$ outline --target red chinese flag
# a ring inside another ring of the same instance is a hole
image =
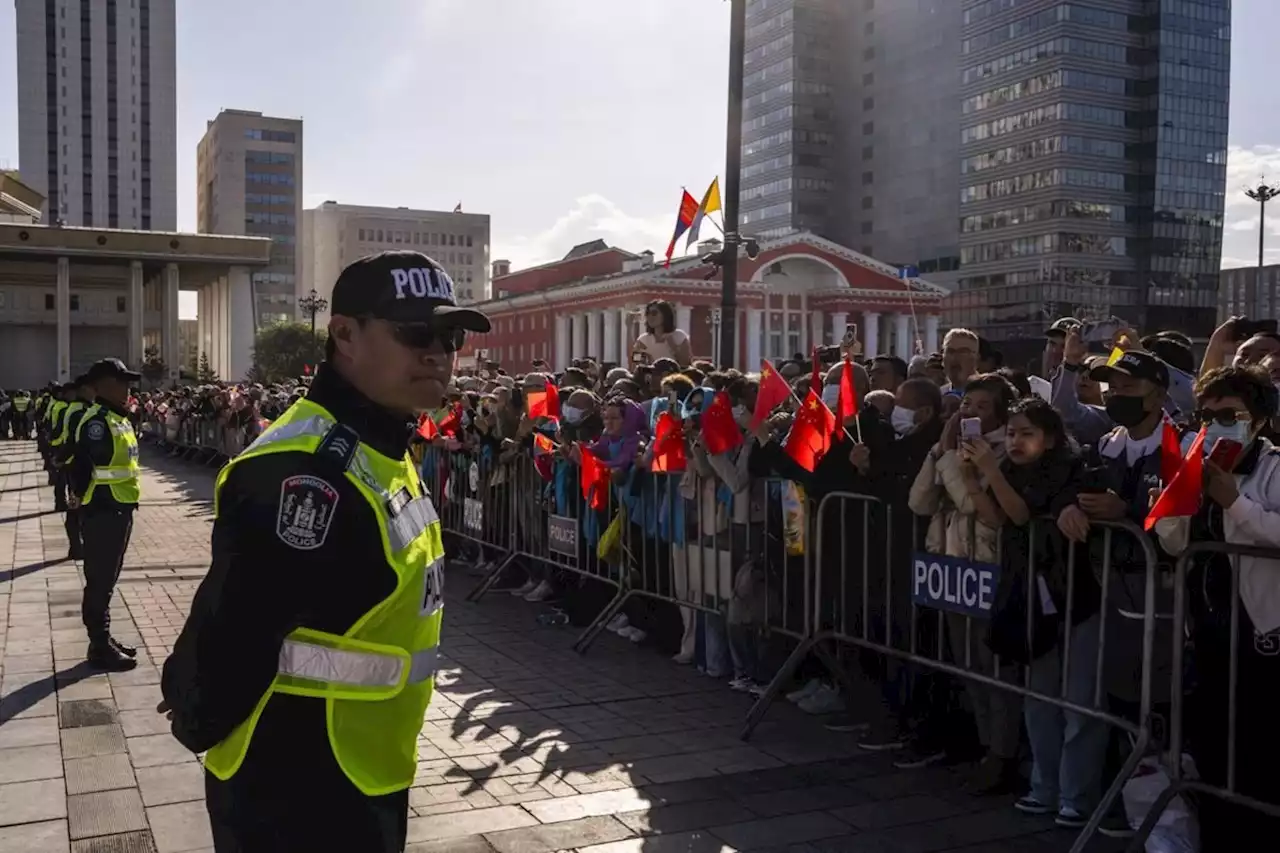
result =
[[[462,404],[459,402],[450,408],[449,414],[438,424],[438,434],[448,437],[456,437],[461,425],[462,409]]]
[[[791,395],[791,387],[767,361],[762,363],[760,384],[756,400],[751,426],[754,431],[772,412],[775,408],[787,400]]]
[[[427,441],[430,441],[441,435],[438,427],[429,414],[423,413],[420,417],[417,429],[417,434]]]
[[[784,452],[803,468],[812,473],[823,456],[830,450],[832,434],[836,428],[835,416],[822,402],[820,395],[810,390],[794,421],[784,446]]]
[[[721,390],[715,396],[710,406],[702,414],[702,429],[703,441],[708,452],[714,455],[722,454],[741,446],[744,442],[743,434],[734,420],[729,395]]]
[[[1160,518],[1192,517],[1199,509],[1203,485],[1203,446],[1207,430],[1202,428],[1191,445],[1179,469],[1160,494],[1145,520],[1144,529],[1150,531]]]
[[[610,472],[588,448],[581,446],[580,483],[583,496],[593,510],[602,510],[607,506],[608,502],[610,479]]]
[[[670,412],[662,412],[655,422],[653,448],[654,450],[650,470],[655,473],[673,473],[682,472],[687,469],[687,458],[685,450],[683,427]]]
[[[534,419],[545,417],[555,419],[560,418],[560,406],[558,390],[553,383],[547,382],[544,391],[534,391],[525,393],[526,410],[529,418]]]
[[[812,363],[812,373],[810,381],[810,388],[815,391],[820,395],[825,383],[825,378],[821,369],[816,346],[812,351],[811,359]]]
[[[1163,420],[1161,450],[1161,486],[1168,486],[1173,480],[1182,464],[1181,442],[1175,427],[1166,413]]]
[[[847,356],[843,363],[843,368],[840,379],[839,394],[836,416],[838,425],[842,425],[850,418],[856,417],[859,413],[859,404],[853,377],[852,365]]]

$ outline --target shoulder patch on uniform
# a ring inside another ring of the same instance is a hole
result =
[[[104,437],[106,432],[105,425],[100,421],[95,420],[89,423],[86,427],[86,433],[89,439],[94,440],[98,440]]]
[[[359,440],[359,434],[352,428],[343,424],[334,424],[324,436],[316,450],[315,455],[336,463],[344,470],[348,468],[358,448]]]
[[[325,480],[311,475],[295,475],[282,480],[277,519],[277,537],[293,549],[308,551],[320,548],[325,542],[340,495],[335,487]]]

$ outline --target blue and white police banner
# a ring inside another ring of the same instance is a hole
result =
[[[578,523],[575,519],[554,515],[548,515],[548,547],[551,552],[559,555],[576,558],[578,554]]]
[[[1000,576],[1000,566],[922,552],[914,554],[912,566],[912,599],[915,604],[953,612],[981,619],[990,619],[994,605]]]

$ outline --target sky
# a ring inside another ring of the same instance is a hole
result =
[[[508,258],[515,269],[560,258],[575,244],[598,238],[634,251],[652,249],[660,255],[670,238],[682,185],[697,196],[723,168],[729,5],[722,0],[308,0],[177,0],[179,228],[192,231],[195,223],[195,151],[206,122],[226,107],[304,119],[304,205],[309,208],[325,201],[449,210],[456,204],[492,216],[492,258]],[[1271,36],[1280,29],[1280,4],[1273,0],[1235,0],[1227,218],[1223,266],[1256,264],[1258,213],[1242,190],[1262,175],[1280,182],[1280,87],[1275,86]],[[0,166],[18,167],[13,3],[0,1]],[[1280,261],[1280,213],[1268,218],[1268,263]]]

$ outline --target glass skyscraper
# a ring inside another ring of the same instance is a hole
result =
[[[1214,327],[1225,193],[1230,51],[1230,0],[964,0],[961,39],[960,279],[946,321],[978,331],[1016,360],[1038,352],[1047,323],[1064,314],[1095,320],[1115,315],[1145,330],[1180,329],[1193,336],[1207,336]]]

